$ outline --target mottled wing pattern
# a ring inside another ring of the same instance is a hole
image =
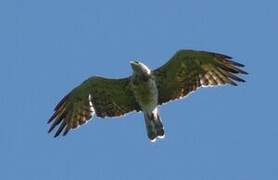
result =
[[[153,71],[154,76],[155,75],[159,93],[159,104],[165,103],[169,101],[181,98],[200,87],[206,87],[222,85],[229,84],[237,86],[236,81],[241,82],[245,82],[244,80],[237,76],[237,74],[248,74],[241,69],[244,65],[231,60],[232,58],[228,56],[221,54],[209,52],[202,51],[186,50],[180,50],[170,59],[168,63]]]
[[[56,138],[63,130],[63,135],[65,135],[72,129],[74,129],[85,123],[92,118],[95,113],[99,117],[111,117],[120,116],[132,111],[140,111],[140,108],[135,99],[130,89],[129,78],[121,79],[110,79],[99,77],[92,77],[73,90],[60,101],[57,105],[54,113],[50,119],[49,119],[48,123],[52,123],[49,132],[51,132],[56,126],[60,126],[59,127],[55,135]]]

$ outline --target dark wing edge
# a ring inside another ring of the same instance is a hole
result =
[[[136,102],[130,91],[129,86],[129,78],[119,79],[110,79],[99,77],[92,77],[87,80],[78,87],[74,89],[59,102],[56,106],[53,114],[48,121],[48,123],[52,123],[48,131],[49,133],[52,132],[55,127],[59,126],[54,136],[55,137],[59,136],[63,132],[64,137],[71,129],[75,129],[84,124],[88,122],[92,117],[95,113],[99,117],[110,117],[121,116],[126,114],[132,111],[140,111],[139,105]]]
[[[89,93],[87,101],[86,99],[80,99],[74,102],[70,102],[73,101],[72,94],[73,93],[70,93],[64,97],[57,105],[54,110],[53,114],[48,121],[48,123],[52,123],[48,131],[48,133],[52,132],[55,127],[59,126],[54,136],[55,137],[59,136],[63,130],[63,136],[65,136],[71,129],[75,129],[89,121],[95,113],[95,111],[92,105],[91,100],[91,96]]]
[[[244,65],[233,60],[232,57],[222,54],[204,51],[186,50],[180,50],[164,65],[157,69],[153,71],[153,73],[157,79],[157,83],[159,94],[159,103],[160,105],[169,101],[182,98],[186,96],[190,93],[201,87],[210,87],[224,85],[229,84],[234,86],[238,86],[236,82],[245,82],[245,80],[239,77],[240,74],[249,74],[242,69]]]

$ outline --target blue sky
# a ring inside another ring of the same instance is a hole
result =
[[[273,180],[278,179],[278,153],[277,88],[278,14],[278,3],[274,0],[259,1],[179,0],[128,1],[86,0],[73,1],[69,0],[18,0],[0,2],[0,50],[0,76],[1,84],[0,103],[1,115],[0,138],[0,179],[58,180],[93,179],[137,180],[148,179],[237,180],[249,179],[258,180],[264,179]],[[228,87],[200,90],[186,99],[161,107],[161,113],[167,133],[165,139],[154,144],[147,140],[142,114],[134,114],[118,119],[95,119],[85,126],[63,138],[54,139],[51,135],[47,134],[48,126],[46,122],[53,111],[55,105],[63,95],[92,75],[99,75],[116,78],[128,76],[131,72],[129,61],[133,59],[139,59],[152,68],[158,67],[166,62],[177,50],[184,48],[219,52],[232,56],[238,61],[246,65],[246,70],[251,74],[244,78],[249,82],[237,87]]]

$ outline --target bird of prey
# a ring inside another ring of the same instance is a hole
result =
[[[229,56],[217,53],[203,51],[189,50],[179,50],[166,64],[152,71],[145,65],[138,61],[130,61],[131,66],[133,71],[132,75],[126,78],[118,79],[112,79],[96,76],[91,77],[75,88],[60,101],[55,108],[54,113],[47,123],[52,123],[49,130],[50,133],[56,126],[59,126],[54,137],[61,135],[61,131],[64,136],[72,129],[74,129],[87,122],[95,115],[101,118],[121,116],[133,111],[138,112],[142,112],[144,116],[147,133],[148,138],[153,142],[158,138],[163,138],[165,134],[164,128],[158,110],[159,106],[170,101],[182,98],[201,87],[208,87],[219,86],[228,84],[237,86],[236,82],[246,82],[239,75],[248,73],[241,69],[244,65],[234,61]]]

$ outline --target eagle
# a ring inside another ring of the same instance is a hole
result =
[[[65,96],[62,99],[56,106],[53,114],[47,122],[50,123],[49,134],[57,126],[57,130],[54,137],[60,136],[61,132],[63,136],[67,135],[70,130],[75,129],[89,121],[95,115],[101,118],[122,116],[132,112],[143,112],[148,138],[152,142],[165,137],[165,130],[159,112],[159,106],[171,101],[181,99],[193,92],[202,87],[212,87],[226,85],[230,85],[237,86],[237,82],[246,82],[239,76],[248,73],[243,70],[244,65],[233,60],[232,57],[218,53],[204,51],[190,50],[178,50],[175,54],[166,64],[154,70],[152,70],[140,61],[129,61],[133,71],[131,76],[119,79],[113,79],[96,76],[92,76]]]

